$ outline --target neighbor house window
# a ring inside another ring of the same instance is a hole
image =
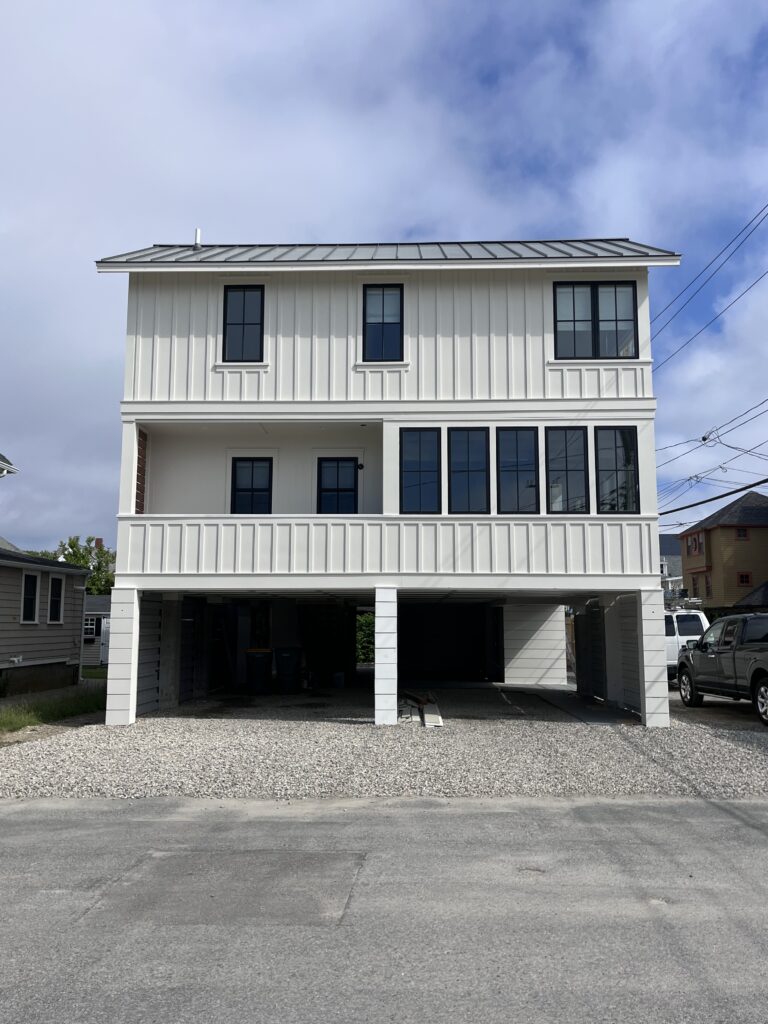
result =
[[[265,457],[253,458],[237,457],[232,460],[231,512],[235,514],[270,514],[272,507],[272,459]]]
[[[358,458],[345,457],[343,458],[318,458],[318,494],[317,511],[321,514],[357,514],[358,494]]]
[[[747,586],[752,586],[752,574],[749,572],[739,572],[737,575],[738,582],[738,586],[742,587]]]
[[[587,428],[546,428],[547,504],[549,513],[589,513],[587,462]]]
[[[64,577],[51,575],[50,579],[49,592],[48,622],[52,624],[61,624],[63,620]]]
[[[415,513],[441,513],[440,429],[400,428],[400,510],[402,514]]]
[[[748,528],[744,527],[736,527],[736,540],[749,540]]]
[[[699,593],[699,579],[698,575],[692,575],[691,580],[691,591],[693,597],[698,597]]]
[[[225,286],[224,299],[223,359],[227,362],[263,362],[263,318],[264,288],[260,285],[253,286]]]
[[[403,285],[365,285],[363,296],[363,361],[370,362],[394,361],[398,362],[403,360]]]
[[[500,514],[534,514],[539,512],[538,457],[538,431],[534,428],[497,428],[497,509]]]
[[[705,589],[705,597],[711,597],[712,595],[711,575],[707,573],[704,577]]]
[[[556,283],[554,287],[555,313],[555,358],[560,359],[591,359],[638,358],[636,289],[634,282],[605,284],[585,283]]]
[[[83,636],[86,643],[94,643],[102,634],[102,616],[85,616],[84,623]]]
[[[39,574],[24,572],[22,580],[22,590],[21,623],[34,624],[38,621]]]
[[[637,443],[637,430],[633,427],[612,428],[598,427],[595,431],[596,462],[597,474],[597,510],[601,513],[625,513],[634,514],[640,512]]]
[[[449,512],[457,514],[473,513],[486,514],[490,512],[489,471],[489,428],[448,428],[449,491]]]

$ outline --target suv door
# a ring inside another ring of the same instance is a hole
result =
[[[726,620],[719,620],[706,631],[698,642],[697,647],[691,651],[691,658],[696,686],[705,689],[717,689],[719,685],[719,671],[717,651],[724,626]]]
[[[738,618],[726,619],[717,650],[717,658],[719,685],[723,692],[729,695],[737,693],[734,652],[739,640],[742,620]]]

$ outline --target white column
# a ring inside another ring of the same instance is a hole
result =
[[[122,426],[122,440],[119,497],[119,502],[118,506],[120,514],[133,514],[135,510],[136,476],[137,470],[137,427],[135,422],[125,422]]]
[[[397,698],[397,590],[393,588],[377,588],[375,594],[375,725],[396,725],[398,720]]]
[[[564,606],[547,604],[537,605],[521,605],[511,604],[503,607],[504,666],[504,683],[526,686],[566,685],[567,681],[566,640]]]
[[[640,639],[640,681],[641,713],[643,724],[648,727],[669,727],[669,690],[666,660],[666,642],[664,624],[663,592],[660,588],[652,591],[641,591],[637,596],[637,616]]]
[[[136,713],[139,626],[139,598],[137,589],[122,588],[118,585],[112,592],[106,718],[106,725],[129,725],[135,721]]]
[[[386,515],[398,515],[400,510],[399,481],[399,425],[395,423],[386,422],[382,423],[382,512]]]

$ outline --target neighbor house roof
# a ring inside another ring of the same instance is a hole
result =
[[[13,473],[17,473],[18,471],[16,467],[12,463],[9,458],[0,453],[0,477]]]
[[[111,595],[95,595],[87,594],[85,598],[84,613],[88,615],[97,615],[102,614],[109,615],[111,610]]]
[[[10,551],[20,552],[20,549],[15,545],[4,537],[0,536],[0,552],[5,550]]]
[[[734,603],[734,607],[768,607],[768,580]]]
[[[749,491],[728,505],[722,508],[685,531],[685,535],[704,529],[710,529],[721,526],[768,526],[768,497],[756,491]]]
[[[45,568],[59,572],[88,575],[91,570],[65,562],[33,556],[19,550],[0,549],[0,565],[16,565],[20,567]]]
[[[96,263],[99,271],[152,270],[204,270],[212,268],[225,268],[230,271],[260,269],[298,268],[325,269],[372,266],[379,268],[390,267],[400,269],[411,266],[453,266],[468,267],[531,265],[563,266],[626,265],[678,265],[680,258],[678,253],[622,238],[515,241],[498,241],[294,244],[157,244],[141,249],[104,258]]]

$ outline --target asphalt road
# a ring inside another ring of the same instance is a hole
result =
[[[454,800],[333,801],[288,805],[160,799],[136,801],[0,801],[0,1021],[93,1023],[355,1022],[569,1022],[693,1022],[764,1023],[768,1016],[764,963],[767,919],[765,875],[768,801]]]

